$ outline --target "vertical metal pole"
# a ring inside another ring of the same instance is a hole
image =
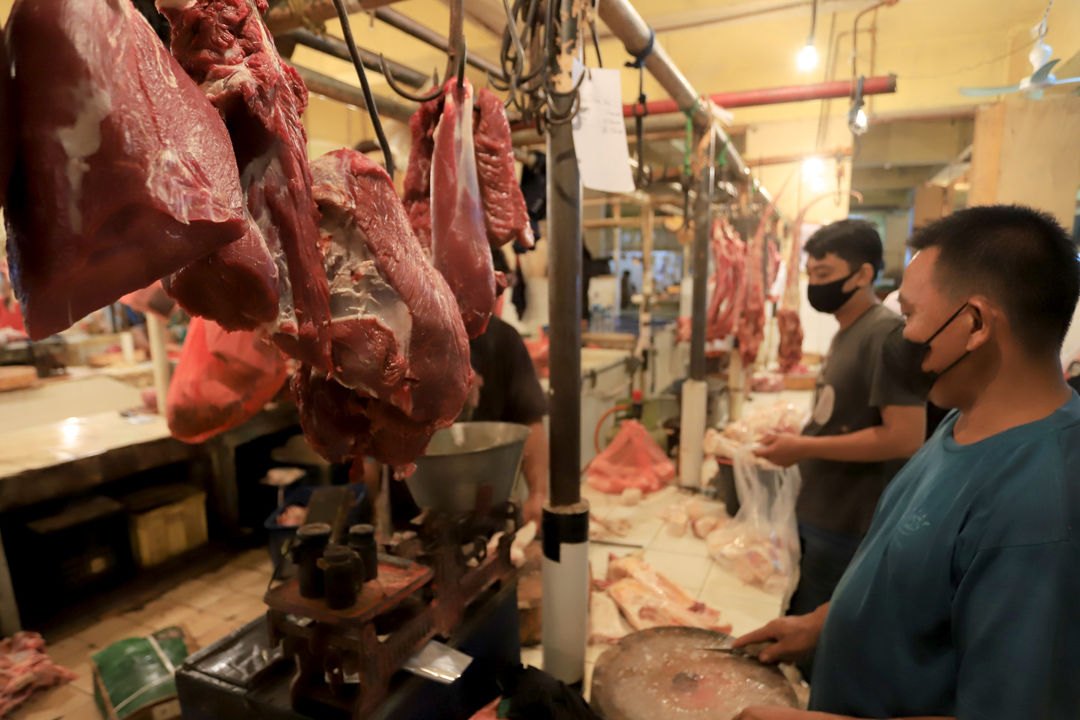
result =
[[[654,223],[654,210],[650,199],[645,199],[641,206],[641,214],[642,280],[642,302],[639,313],[639,334],[635,353],[650,369],[649,352],[652,346],[651,330],[652,326],[651,308],[655,282],[653,275]],[[639,388],[651,395],[653,390],[647,381],[646,368],[641,367]]]
[[[550,397],[550,482],[549,505],[542,510],[543,546],[542,579],[544,616],[542,630],[544,671],[564,682],[575,685],[584,681],[588,607],[588,505],[580,497],[582,257],[581,183],[570,122],[547,126],[547,228],[549,251]],[[548,97],[550,111],[557,115],[568,115],[573,104],[573,58],[577,56],[578,20],[574,13],[577,0],[558,0],[557,18],[558,36],[548,38],[548,58],[556,92]]]
[[[710,127],[695,131],[695,147],[699,147],[703,131],[709,133],[708,154],[701,166],[694,208],[694,236],[692,254],[693,290],[691,324],[690,367],[689,377],[683,384],[680,432],[680,484],[685,487],[700,487],[702,482],[701,471],[703,456],[702,444],[706,428],[707,402],[705,343],[705,323],[708,262],[707,254],[712,222],[711,214],[712,192],[715,181],[715,136]]]
[[[580,500],[580,423],[582,283],[582,237],[581,182],[570,123],[547,126],[547,222],[549,257],[549,290],[551,421],[552,430],[550,464],[551,490],[550,497],[552,506],[573,505]],[[562,0],[559,11],[560,29],[558,44],[564,58],[576,56],[576,20],[571,13],[572,0]],[[555,56],[552,60],[557,89],[570,93],[573,87],[569,61]],[[548,99],[554,113],[568,113],[573,98],[554,95]]]

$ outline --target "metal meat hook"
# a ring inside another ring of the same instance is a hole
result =
[[[393,179],[394,167],[393,156],[379,117],[378,111],[357,46],[353,37],[347,9],[343,0],[333,0],[352,61],[361,84],[365,104],[377,136],[384,160],[384,167],[389,176]]]

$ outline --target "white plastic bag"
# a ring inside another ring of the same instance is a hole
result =
[[[802,480],[796,466],[784,469],[768,469],[760,466],[749,447],[744,447],[735,452],[734,463],[735,484],[740,506],[733,520],[708,535],[706,542],[710,554],[717,563],[736,574],[743,582],[760,587],[770,593],[782,595],[782,610],[786,609],[798,582],[800,552],[796,514],[796,502]]]

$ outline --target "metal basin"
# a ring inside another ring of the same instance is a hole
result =
[[[497,422],[461,422],[438,432],[433,436],[424,456],[416,460],[417,470],[405,482],[415,502],[422,508],[451,513],[463,513],[476,511],[480,498],[488,498],[492,506],[506,502],[509,498],[519,469],[529,428],[525,425]]]

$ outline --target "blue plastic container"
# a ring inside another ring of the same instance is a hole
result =
[[[279,577],[284,576],[293,571],[292,563],[285,557],[284,548],[295,535],[298,526],[280,526],[277,521],[278,516],[289,506],[307,507],[313,492],[321,486],[314,485],[290,487],[285,493],[283,505],[274,510],[264,523],[268,536],[268,548],[270,556]],[[355,524],[371,523],[372,514],[366,486],[362,483],[354,483],[347,486],[355,498],[355,503],[348,516],[345,529]]]

